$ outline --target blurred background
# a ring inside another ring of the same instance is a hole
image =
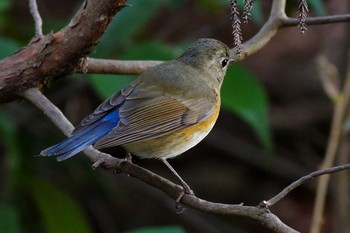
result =
[[[333,108],[332,100],[325,93],[320,77],[326,73],[343,80],[348,69],[349,33],[349,24],[341,23],[318,26],[308,26],[308,31],[301,36],[297,27],[282,28],[272,40],[263,49],[244,60],[231,66],[225,79],[222,91],[223,106],[217,123],[210,135],[196,147],[170,162],[200,198],[215,202],[250,205],[254,206],[272,197],[293,181],[306,174],[318,169],[323,158],[327,144]],[[257,222],[246,218],[208,214],[187,208],[182,214],[178,214],[173,200],[158,190],[123,174],[116,174],[100,169],[92,170],[90,161],[82,154],[60,163],[53,158],[34,157],[42,150],[62,140],[64,136],[41,112],[25,100],[0,105],[0,232],[16,233],[21,232],[78,233],[103,232],[143,233],[147,232],[166,233],[197,232],[270,232]],[[219,39],[232,48],[229,0],[128,0],[129,7],[122,10],[115,18],[91,56],[98,58],[123,59],[170,60],[180,55],[189,44],[198,38],[207,37]],[[76,74],[53,83],[45,92],[48,98],[59,107],[73,124],[77,124],[106,98],[133,80],[135,76],[107,75],[88,75]],[[29,12],[27,0],[0,0],[0,58],[4,58],[27,44],[34,34],[34,24]],[[291,193],[271,209],[288,225],[302,232],[306,232],[310,226],[316,184],[315,180],[306,184]],[[339,179],[348,179],[348,171],[332,176],[324,220],[323,232],[346,232],[337,217],[340,211],[349,209],[348,186],[339,187]],[[38,0],[39,10],[43,19],[44,33],[55,32],[67,24],[83,1],[66,1]],[[243,39],[247,40],[256,34],[266,20],[270,12],[271,0],[257,0],[252,10],[252,21],[243,27]],[[346,0],[331,1],[309,0],[310,16],[346,13],[350,11],[350,3]],[[133,162],[173,181],[178,182],[161,162],[154,160],[140,160],[134,157]],[[287,15],[296,17],[297,0],[287,2]],[[341,153],[336,163],[346,163],[349,159],[348,153]],[[125,157],[122,152],[118,149],[108,151],[118,157]],[[347,141],[341,151],[347,151],[350,145]]]

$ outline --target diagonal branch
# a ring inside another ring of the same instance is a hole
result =
[[[273,205],[285,197],[288,193],[302,184],[313,179],[314,177],[341,171],[346,169],[350,169],[350,164],[339,166],[314,172],[297,180],[287,187],[281,192],[274,197],[267,201],[263,201],[260,207],[255,207],[239,205],[231,205],[218,203],[214,203],[203,200],[193,195],[185,194],[181,201],[183,204],[202,211],[219,214],[234,215],[249,217],[259,221],[259,222],[275,232],[296,232],[278,219],[275,215],[268,211],[268,207]],[[110,169],[114,169],[132,176],[152,186],[161,190],[169,196],[176,199],[182,191],[181,187],[153,173],[134,164],[129,163],[126,161],[120,160],[109,155],[98,151],[91,147],[83,151],[94,163],[95,167],[100,165],[104,168]],[[42,111],[46,115],[68,136],[73,129],[72,125],[65,117],[59,109],[54,105],[37,89],[31,88],[24,92],[24,97],[30,101]]]
[[[0,103],[9,102],[18,98],[24,90],[33,87],[37,87],[41,89],[47,86],[50,81],[58,79],[72,73],[74,69],[79,63],[81,58],[92,52],[93,45],[96,45],[114,16],[124,5],[127,0],[90,0],[84,2],[79,10],[67,26],[56,32],[35,39],[28,45],[14,54],[0,61]]]
[[[36,88],[30,88],[23,93],[23,97],[30,101],[32,103],[39,109],[59,128],[66,136],[70,136],[71,132],[73,131],[74,127],[68,120],[60,110],[49,100],[48,100],[46,96],[42,94],[40,90]],[[108,160],[112,159],[113,157],[107,154],[101,152],[97,150],[91,146],[84,150],[84,153],[94,162],[101,158]]]
[[[282,199],[293,190],[303,184],[314,179],[315,178],[326,174],[330,174],[345,170],[350,169],[350,164],[346,164],[338,166],[337,166],[326,169],[319,170],[311,173],[305,176],[304,176],[292,183],[284,189],[278,194],[267,201],[264,201],[264,205],[268,207],[273,205],[280,201]]]
[[[243,53],[242,51],[242,56],[235,55],[235,51],[231,49],[231,56],[237,61],[245,59],[248,56],[256,52],[266,45],[274,35],[275,35],[282,24],[282,19],[286,18],[285,11],[286,0],[274,0],[271,9],[269,18],[257,34],[252,38],[244,43],[243,43],[242,47]]]
[[[234,215],[252,218],[258,221],[263,225],[275,232],[284,233],[295,233],[298,232],[283,223],[280,219],[265,208],[249,206],[217,203],[210,202],[189,194],[185,194],[181,199],[181,203],[198,210],[217,214]],[[127,174],[148,184],[156,188],[161,190],[170,197],[176,200],[182,192],[182,187],[173,183],[166,179],[154,173],[129,162],[115,158],[108,154],[98,151],[91,146],[83,151],[94,163],[93,168],[100,166],[106,169],[112,169]],[[52,120],[55,125],[67,136],[72,132],[73,128],[72,124],[68,121],[60,110],[53,104],[36,88],[31,88],[24,92],[23,96],[37,107]]]

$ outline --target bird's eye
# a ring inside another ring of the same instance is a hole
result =
[[[227,58],[224,58],[221,62],[222,68],[226,67],[229,61]]]

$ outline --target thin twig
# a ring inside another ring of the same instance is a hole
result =
[[[152,67],[160,64],[164,61],[142,61],[130,60],[126,61],[106,59],[86,58],[82,64],[75,72],[83,73],[87,73],[110,74],[139,74]]]
[[[340,14],[338,15],[321,16],[315,17],[307,17],[304,22],[308,25],[321,25],[333,23],[348,22],[350,21],[350,14]],[[299,25],[300,21],[298,18],[285,17],[286,18],[282,18],[282,27],[287,27]]]
[[[285,197],[287,194],[293,190],[306,182],[307,182],[317,177],[322,175],[335,173],[343,170],[350,169],[350,164],[344,164],[346,165],[342,165],[321,170],[316,171],[304,176],[292,183],[275,196],[265,202],[268,207],[269,207],[275,204]]]
[[[29,0],[29,5],[30,13],[31,13],[34,20],[35,26],[35,37],[41,37],[43,35],[42,30],[42,19],[39,13],[37,4],[36,0]]]
[[[318,75],[319,77],[324,90],[327,95],[332,101],[336,101],[340,94],[340,81],[338,69],[332,64],[329,61],[324,55],[319,55],[316,61],[317,62],[318,70],[319,70]]]
[[[337,219],[337,224],[334,224],[330,232],[335,232],[344,233],[349,232],[350,226],[350,221],[349,223],[350,215],[350,209],[348,205],[344,204],[348,202],[350,195],[350,172],[343,172],[335,175],[334,186],[335,190],[334,197],[335,202],[334,209],[334,219]],[[340,164],[345,164],[350,163],[350,156],[349,158],[350,150],[350,135],[346,135],[342,141],[338,154],[337,161]]]

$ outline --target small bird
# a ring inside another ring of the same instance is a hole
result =
[[[125,88],[110,97],[100,105],[75,128],[70,137],[57,144],[42,151],[40,156],[57,156],[58,161],[67,159],[91,145],[98,149],[121,146],[129,153],[134,154],[142,158],[153,158],[161,160],[177,177],[183,186],[185,193],[193,193],[189,187],[166,160],[178,156],[196,145],[209,133],[216,121],[220,110],[220,89],[228,66],[233,60],[230,56],[229,48],[223,43],[214,39],[204,38],[195,42],[177,59],[163,63],[147,70]]]

